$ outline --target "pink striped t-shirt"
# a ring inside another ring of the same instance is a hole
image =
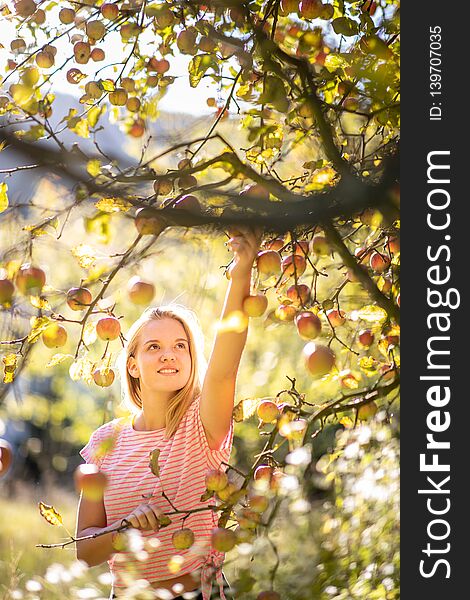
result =
[[[229,461],[233,439],[233,419],[228,433],[218,450],[210,450],[200,416],[200,395],[193,400],[173,437],[166,441],[164,429],[149,431],[137,431],[132,427],[133,416],[116,419],[103,425],[92,434],[88,443],[80,452],[86,462],[95,464],[108,476],[108,485],[104,494],[104,504],[108,526],[124,518],[144,500],[143,495],[155,494],[149,502],[167,514],[174,510],[162,494],[162,489],[177,510],[195,509],[215,503],[213,498],[205,502],[199,500],[205,489],[205,474],[208,469],[227,469],[220,463]],[[219,585],[221,598],[225,597],[223,592],[222,566],[225,555],[211,547],[210,538],[212,528],[217,527],[218,512],[207,510],[190,514],[183,522],[184,514],[170,515],[172,523],[156,532],[139,530],[145,542],[148,538],[157,538],[160,543],[146,544],[140,552],[127,551],[113,554],[108,561],[113,578],[113,587],[123,589],[130,583],[129,574],[136,579],[145,579],[151,583],[174,578],[200,569],[203,598],[208,600],[211,593],[213,575]],[[172,544],[172,534],[182,527],[189,527],[196,537],[193,546],[186,550],[176,550]],[[149,466],[149,455],[156,447],[160,450],[158,461],[160,470],[159,477],[154,476]]]

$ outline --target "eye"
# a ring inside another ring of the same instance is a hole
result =
[[[159,345],[155,343],[152,343],[149,347],[149,349],[156,348],[154,347],[159,348]]]
[[[177,342],[177,347],[184,349],[186,348],[186,347],[185,343],[181,342],[179,342],[178,344]]]

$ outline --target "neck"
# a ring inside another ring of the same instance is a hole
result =
[[[166,426],[166,415],[168,404],[175,392],[152,393],[147,395],[142,389],[141,393],[142,401],[142,408],[134,420],[134,429],[141,431],[150,431],[163,428]]]

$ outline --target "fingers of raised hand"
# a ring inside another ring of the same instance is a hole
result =
[[[148,505],[139,505],[126,519],[131,523],[132,527],[145,530],[152,529],[158,532],[159,526],[158,516],[155,511]]]

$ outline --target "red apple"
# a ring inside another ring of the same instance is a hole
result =
[[[111,386],[115,378],[114,369],[110,368],[101,367],[94,370],[92,376],[94,381],[98,386],[103,387],[107,387]]]
[[[99,48],[94,48],[91,52],[90,54],[90,58],[95,62],[99,62],[104,60],[105,58],[105,53],[103,49]]]
[[[264,314],[267,308],[268,304],[268,300],[264,294],[259,293],[255,295],[250,295],[246,297],[243,301],[243,312],[250,317],[258,317]]]
[[[310,242],[310,251],[320,256],[326,256],[330,254],[331,250],[328,242],[326,238],[322,235],[315,235]]]
[[[374,336],[373,332],[369,329],[361,330],[358,336],[358,340],[361,345],[362,346],[366,348],[370,347],[374,341]]]
[[[21,293],[25,295],[28,294],[36,294],[40,293],[45,284],[46,278],[44,271],[38,267],[33,266],[29,263],[24,263],[19,269],[16,275],[15,282],[16,286]]]
[[[127,288],[128,296],[131,301],[135,304],[140,305],[149,305],[153,299],[155,294],[155,286],[151,283],[143,281],[139,276],[134,276],[129,280]]]
[[[283,274],[287,277],[294,276],[294,271],[299,278],[304,272],[306,268],[306,261],[304,257],[297,254],[293,256],[291,255],[285,257],[282,261],[282,268]]]
[[[110,341],[118,338],[121,332],[121,328],[120,323],[118,319],[112,316],[107,316],[99,319],[96,325],[96,331],[99,338],[105,341]]]
[[[107,485],[107,478],[105,474],[99,470],[97,466],[93,464],[83,464],[78,466],[74,473],[74,481],[77,492],[82,492],[84,498],[88,500],[96,502],[102,500],[104,491]]]
[[[297,306],[304,305],[309,301],[310,297],[310,289],[308,285],[302,284],[294,284],[287,289],[286,293],[287,297],[291,300],[293,304]]]
[[[220,552],[227,552],[231,550],[235,545],[237,541],[236,535],[233,530],[218,527],[212,529],[211,536],[211,544],[214,549]]]
[[[211,469],[206,472],[205,481],[206,489],[210,491],[215,491],[217,492],[223,489],[228,483],[228,478],[227,474],[223,471],[218,469]]]
[[[252,184],[247,186],[240,192],[240,196],[246,196],[252,198],[257,198],[265,200],[269,200],[270,195],[268,190],[263,186],[259,184]]]
[[[0,304],[4,305],[7,304],[11,304],[14,292],[14,286],[12,282],[8,279],[4,277],[0,277]]]
[[[14,6],[16,13],[21,17],[25,18],[32,15],[36,10],[36,5],[34,0],[18,0]]]
[[[301,0],[299,8],[299,12],[300,16],[306,19],[314,19],[319,17],[321,13],[322,9],[322,4],[321,0]]]
[[[321,320],[317,315],[310,311],[304,311],[295,316],[295,323],[299,334],[301,338],[306,339],[314,339],[320,334],[321,330]]]
[[[284,245],[284,239],[282,238],[275,238],[267,243],[266,246],[267,250],[280,251]]]
[[[277,491],[279,488],[280,482],[283,476],[283,472],[278,469],[276,469],[268,465],[261,465],[256,468],[254,475],[254,480],[258,482],[263,483],[265,487],[269,487],[273,491]]]
[[[155,194],[165,196],[172,193],[173,189],[173,181],[169,179],[159,179],[154,182],[153,186]]]
[[[373,252],[373,254],[371,255],[369,263],[371,268],[377,273],[381,273],[385,271],[389,268],[391,260],[388,257],[377,252]]]
[[[150,208],[141,208],[137,210],[134,223],[138,231],[141,235],[159,235],[164,230],[166,226],[163,221],[158,215],[156,209]]]
[[[270,423],[279,417],[281,413],[277,405],[273,402],[269,400],[264,400],[258,405],[257,410],[257,415],[262,421],[266,423]]]
[[[89,289],[82,287],[76,287],[68,290],[66,297],[66,301],[68,305],[72,310],[77,311],[86,309],[90,305],[92,301],[92,295]]]
[[[327,374],[331,370],[335,363],[336,358],[335,354],[331,348],[326,346],[320,345],[314,342],[309,342],[304,348],[303,353],[306,367],[313,376],[320,377]]]
[[[309,245],[308,241],[304,240],[303,240],[293,243],[293,245],[294,253],[301,256],[305,257],[308,255],[309,251]]]
[[[400,238],[398,237],[389,237],[386,245],[389,250],[392,254],[396,254],[400,252]]]
[[[195,213],[201,213],[201,208],[200,204],[198,200],[195,196],[187,194],[179,199],[175,204],[173,208],[183,209]]]
[[[193,545],[194,541],[194,535],[193,531],[189,528],[183,528],[173,533],[172,538],[172,543],[174,548],[180,550],[188,549]]]
[[[259,252],[256,259],[258,272],[266,276],[278,275],[281,269],[281,258],[278,252],[271,250],[267,250]]]
[[[170,67],[170,63],[165,59],[159,59],[152,57],[149,61],[147,65],[147,69],[152,72],[156,72],[160,74],[164,74],[168,71]]]
[[[228,502],[227,501],[235,503],[244,496],[247,494],[246,489],[242,489],[234,483],[229,481],[229,483],[221,490],[217,491],[217,495],[220,500],[224,502]]]
[[[327,317],[330,323],[333,327],[337,327],[343,325],[346,321],[346,314],[345,312],[341,310],[331,309],[326,312]]]
[[[56,348],[64,346],[67,340],[67,331],[63,326],[56,323],[53,323],[47,327],[42,334],[42,340],[45,345],[49,348]]]
[[[0,439],[0,478],[5,476],[9,470],[13,461],[13,451],[12,447],[9,442],[3,439]]]

